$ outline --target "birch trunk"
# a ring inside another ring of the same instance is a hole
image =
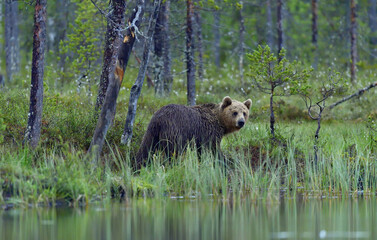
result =
[[[125,144],[130,142],[132,138],[133,132],[133,124],[135,119],[137,107],[137,102],[139,97],[141,93],[142,88],[149,59],[150,46],[151,46],[156,26],[156,23],[158,16],[161,3],[162,0],[154,0],[154,8],[153,13],[150,18],[149,23],[147,37],[146,41],[144,43],[144,47],[143,56],[141,64],[135,84],[132,86],[130,95],[128,111],[124,130],[123,134],[121,138],[121,143]]]

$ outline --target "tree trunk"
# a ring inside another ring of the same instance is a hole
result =
[[[5,27],[5,44],[6,66],[7,79],[10,83],[13,79],[13,75],[19,72],[20,57],[19,44],[19,38],[18,15],[18,1],[14,0],[6,0],[4,5],[5,5],[4,23]]]
[[[377,44],[377,1],[375,0],[369,0],[368,15],[368,22],[370,30],[371,34],[370,32],[369,42],[371,46],[373,56],[377,54],[377,48],[376,50]],[[372,58],[371,60],[374,58],[371,54]]]
[[[118,26],[124,26],[124,13],[125,5],[120,7],[116,0],[113,0],[113,4],[112,9],[117,11],[117,13],[112,12],[108,15],[106,36],[105,37],[105,46],[103,58],[103,64],[98,93],[95,107],[96,111],[100,111],[102,107],[109,84],[109,80],[110,76],[114,71],[115,61],[118,56],[119,48],[119,44],[121,44],[116,42],[120,40],[120,33],[121,27]],[[119,9],[116,8],[119,7]]]
[[[164,28],[165,25],[164,20],[165,22],[165,17],[166,3],[162,3],[161,10],[159,15],[158,16],[155,27],[155,34],[153,35],[154,45],[154,77],[155,89],[155,93],[158,97],[162,97],[165,96],[165,92],[163,74],[163,64],[164,66],[163,58],[164,42],[167,37],[167,35]]]
[[[317,41],[318,31],[317,25],[318,13],[317,0],[312,0],[312,37],[313,53],[314,59],[313,66],[316,70],[317,67],[318,61],[317,48],[318,50],[318,39]]]
[[[121,138],[121,143],[125,144],[130,142],[132,138],[133,130],[133,125],[135,118],[137,107],[137,102],[141,92],[144,80],[149,58],[150,47],[152,43],[153,36],[156,29],[156,24],[159,13],[160,6],[162,0],[154,0],[154,8],[153,13],[150,18],[149,23],[148,31],[146,40],[144,44],[143,58],[141,64],[135,84],[132,86],[130,95],[128,111],[127,115],[126,122],[123,134]]]
[[[203,80],[204,76],[204,69],[203,54],[204,56],[203,49],[203,41],[202,28],[202,24],[201,15],[198,9],[194,12],[195,16],[196,25],[197,33],[196,31],[197,36],[197,40],[198,40],[197,44],[198,58],[198,78],[201,80]]]
[[[272,18],[271,9],[271,4],[270,0],[266,0],[266,4],[267,22],[267,45],[271,48],[269,49],[274,49],[274,39]]]
[[[61,69],[61,71],[64,71],[65,65],[66,54],[59,53],[60,51],[60,42],[66,39],[67,30],[68,26],[69,18],[69,1],[65,0],[58,0],[56,4],[58,6],[56,10],[58,11],[57,21],[58,22],[54,24],[56,33],[57,34],[55,38],[55,51],[60,54],[60,59],[58,63],[59,69]],[[55,83],[56,87],[59,84]]]
[[[273,106],[274,89],[274,88],[271,83],[271,87],[270,104],[270,127],[271,139],[274,140],[275,140],[275,127],[274,129],[275,118]]]
[[[108,130],[114,119],[116,107],[116,102],[122,82],[132,50],[136,37],[136,28],[140,25],[144,11],[144,0],[139,0],[133,12],[131,17],[128,21],[128,27],[119,51],[118,58],[116,59],[116,63],[112,62],[113,69],[110,73],[109,81],[109,85],[107,89],[105,98],[93,137],[92,141],[90,145],[89,152],[94,157],[92,163],[96,164],[100,154],[102,151],[103,144]],[[122,17],[124,17],[124,11],[125,5],[123,8],[124,0],[116,0],[115,6],[119,7],[122,6]],[[116,10],[111,12],[117,12]]]
[[[314,162],[316,168],[318,164],[318,151],[319,137],[319,133],[321,126],[321,116],[323,109],[321,109],[317,119],[317,129],[315,135],[314,150]]]
[[[43,85],[44,63],[44,55],[46,43],[46,21],[47,13],[46,15],[47,0],[37,0],[35,4],[34,26],[33,45],[32,67],[31,80],[31,84],[30,105],[28,117],[28,124],[26,129],[24,143],[28,144],[34,149],[38,144],[40,137],[42,119],[43,99]]]
[[[283,5],[282,1],[284,0],[278,0],[277,3],[277,24],[278,42],[278,55],[279,55],[281,50],[282,50],[283,46],[283,35],[282,18],[282,11]],[[280,55],[279,57],[279,61],[281,60]]]
[[[187,75],[187,104],[191,106],[196,104],[195,78],[195,72],[194,49],[194,38],[193,25],[194,11],[193,4],[192,0],[187,0],[187,15],[186,38],[186,53]]]
[[[354,85],[356,82],[356,71],[357,53],[357,29],[356,16],[357,18],[356,11],[356,4],[355,0],[351,0],[351,28],[350,32],[351,38],[351,81]]]
[[[100,114],[90,147],[88,151],[93,157],[93,164],[96,164],[102,149],[107,132],[115,117],[116,103],[123,77],[132,49],[135,38],[135,29],[136,23],[140,24],[143,12],[144,4],[143,0],[139,1],[128,22],[128,26],[133,26],[128,28],[122,42],[122,37],[121,32],[124,25],[125,11],[126,4],[124,0],[112,0],[110,3],[110,15],[107,21],[113,21],[116,23],[112,29],[108,27],[107,31],[114,32],[105,34],[108,37],[114,37],[111,42],[106,42],[114,45],[110,47],[108,46],[104,49],[111,50],[112,57],[109,57],[105,52],[104,63],[109,69],[107,78],[109,82],[107,88]],[[106,58],[110,62],[105,62]]]
[[[243,67],[244,59],[244,40],[245,30],[243,12],[243,1],[241,0],[240,2],[241,6],[239,12],[240,16],[240,20],[239,39],[239,64],[240,78],[242,85],[244,81],[244,76],[243,71],[244,71]]]
[[[170,0],[165,0],[164,3],[165,7],[164,16],[165,18],[164,23],[164,27],[166,35],[165,41],[164,41],[163,62],[164,66],[163,68],[164,90],[167,96],[171,93],[173,81],[173,77],[171,73],[172,60],[171,60],[170,39],[169,24],[170,4]]]
[[[146,76],[148,89],[150,86],[154,87],[154,83],[152,79],[149,75],[147,71],[146,72]],[[135,58],[139,65],[141,64],[141,60],[136,54],[134,50],[132,50],[132,54],[133,53]]]
[[[213,27],[214,39],[214,60],[216,68],[219,69],[220,67],[220,41],[221,37],[220,32],[220,14],[219,10],[214,10],[213,17],[214,15],[214,23]]]

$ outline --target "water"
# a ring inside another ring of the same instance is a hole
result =
[[[86,208],[49,208],[15,209],[0,212],[0,239],[8,240],[15,239],[21,240],[66,239],[186,239],[312,239],[377,239],[377,202],[375,198],[364,199],[284,200],[277,201],[257,200],[259,201],[243,200],[234,202],[213,200],[185,200],[181,199],[151,200],[138,199],[120,203],[116,202],[91,205]]]

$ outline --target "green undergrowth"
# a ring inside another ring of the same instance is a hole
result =
[[[243,84],[234,84],[238,77],[233,73],[236,69],[226,69],[218,72],[217,78],[205,78],[197,82],[198,95],[197,103],[220,102],[225,95],[241,101],[251,98],[253,102],[249,121],[240,132],[224,137],[221,148],[228,161],[220,162],[208,153],[198,159],[195,149],[189,149],[182,155],[169,160],[159,152],[152,156],[146,168],[136,171],[132,168],[132,160],[138,149],[150,118],[157,109],[169,103],[186,104],[185,76],[176,74],[171,97],[157,98],[152,88],[144,88],[139,100],[132,142],[128,145],[121,145],[120,140],[126,118],[131,81],[125,80],[119,95],[116,118],[107,134],[100,165],[92,166],[86,156],[96,123],[94,108],[96,90],[92,89],[90,95],[84,88],[79,92],[72,86],[56,90],[46,81],[40,146],[34,151],[23,147],[22,142],[27,122],[29,91],[25,80],[18,86],[11,86],[1,90],[0,101],[0,206],[9,204],[20,206],[61,204],[80,205],[103,199],[139,197],[229,198],[233,197],[276,198],[301,194],[310,197],[318,197],[338,195],[344,196],[377,193],[377,163],[376,159],[377,133],[375,104],[377,100],[375,90],[324,113],[318,147],[318,162],[314,163],[314,136],[317,124],[308,118],[306,109],[299,97],[276,97],[276,141],[271,143],[269,133],[269,98],[253,91],[246,79]],[[370,82],[367,71],[354,90]],[[331,99],[329,104],[337,100]]]
[[[154,197],[215,198],[226,199],[232,197],[278,198],[283,194],[290,197],[300,194],[311,197],[335,196],[346,196],[362,194],[374,194],[377,190],[377,163],[375,153],[371,151],[371,142],[368,136],[366,126],[355,123],[331,123],[325,124],[319,152],[319,161],[314,164],[313,141],[310,136],[315,128],[313,123],[303,123],[296,126],[286,123],[279,126],[287,131],[279,133],[286,136],[285,142],[277,145],[269,141],[268,128],[264,123],[247,124],[242,134],[231,135],[223,139],[222,148],[227,159],[226,163],[217,161],[211,154],[204,154],[199,160],[194,149],[189,149],[182,155],[168,161],[160,152],[152,156],[147,167],[137,171],[132,169],[131,150],[123,152],[119,148],[108,146],[109,152],[103,156],[101,165],[97,167],[91,165],[84,152],[68,144],[58,147],[46,148],[42,146],[33,151],[22,147],[12,148],[0,147],[0,167],[1,203],[24,206],[57,204],[63,203],[76,206],[94,201],[114,198],[118,199],[134,197]]]

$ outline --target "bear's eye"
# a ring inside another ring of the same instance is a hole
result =
[[[234,117],[238,115],[238,112],[233,112],[233,115]]]
[[[244,117],[246,117],[246,113],[244,111],[243,113]]]

